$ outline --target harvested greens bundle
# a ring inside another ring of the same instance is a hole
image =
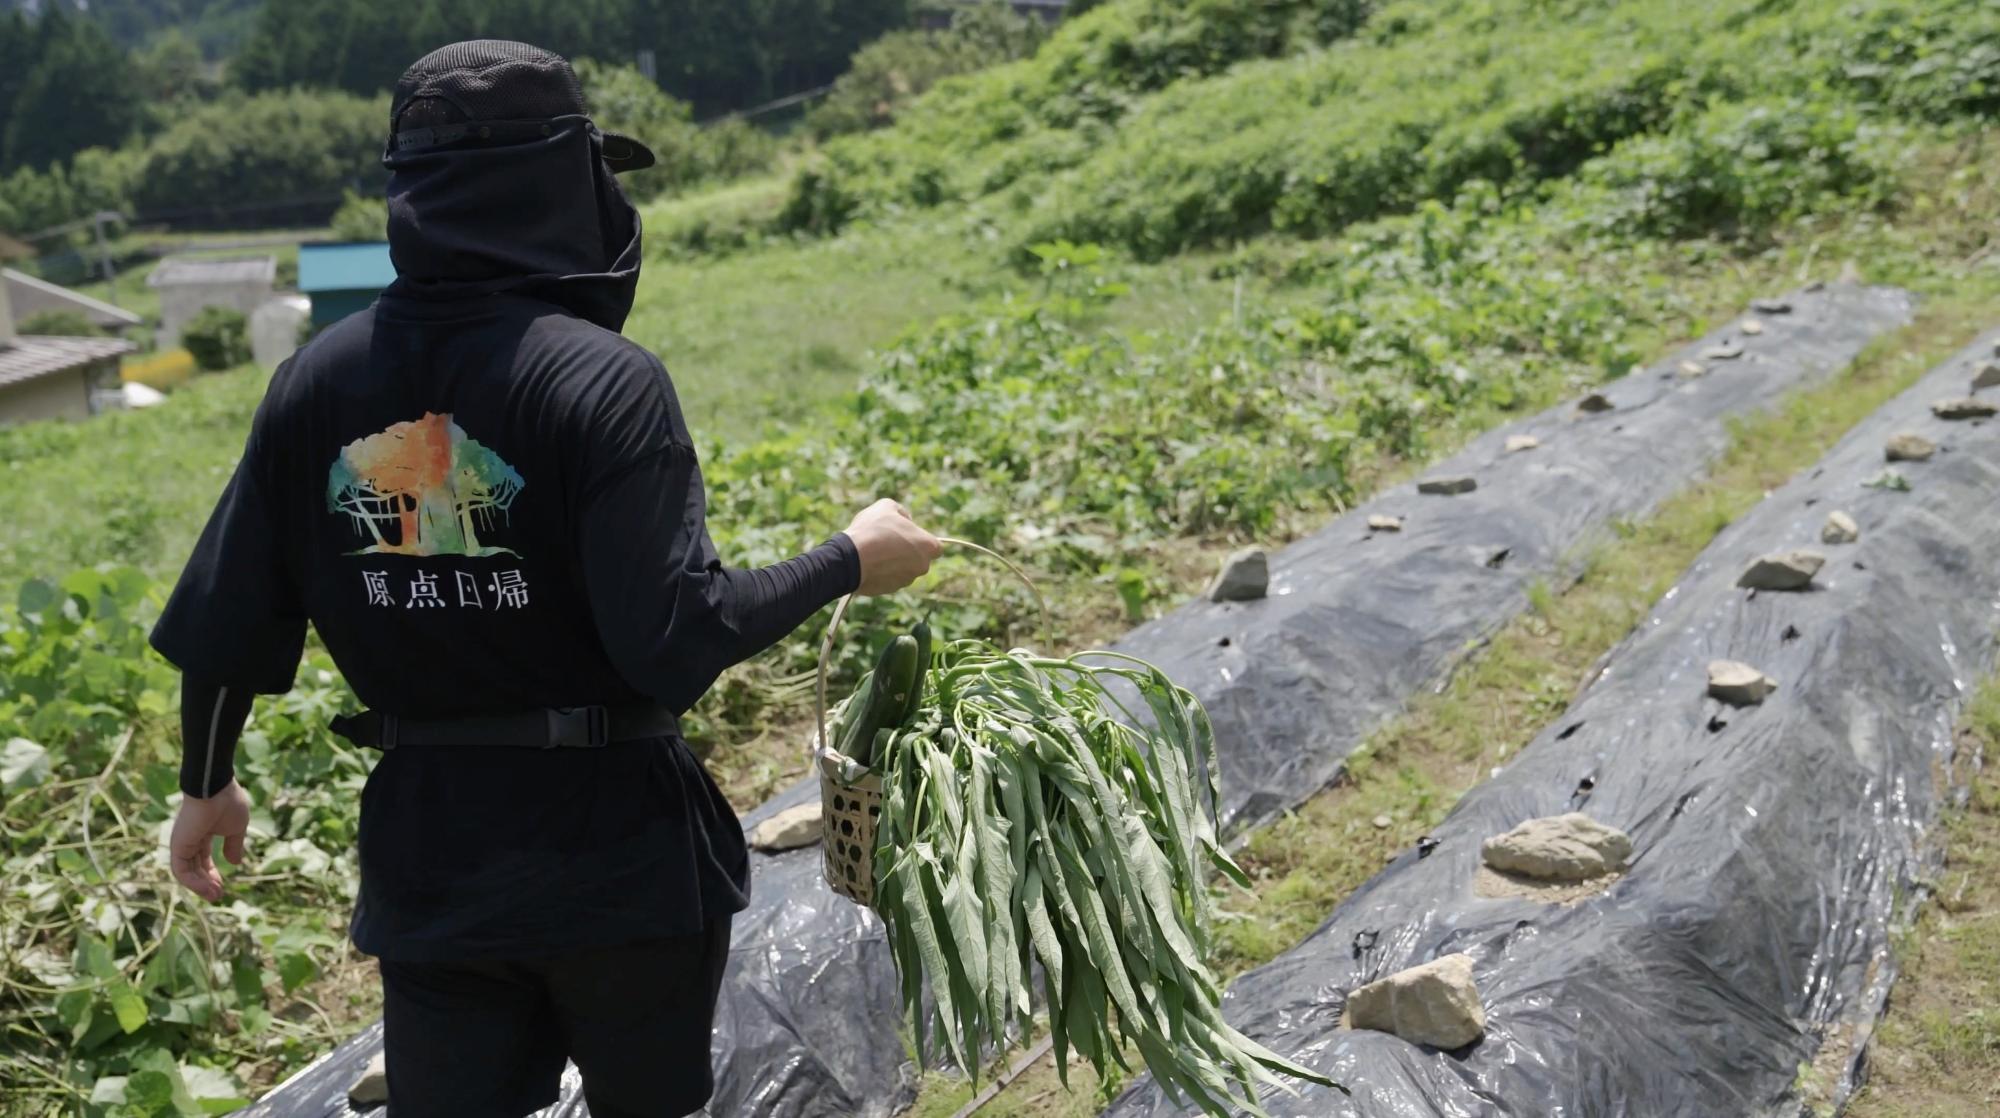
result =
[[[875,907],[886,924],[920,1061],[931,1036],[973,1076],[983,1052],[1019,1039],[1032,1024],[1030,977],[1037,960],[1059,1072],[1067,1085],[1068,1051],[1073,1047],[1103,1073],[1109,1061],[1125,1067],[1118,1039],[1131,1042],[1159,1081],[1213,1114],[1263,1113],[1253,1096],[1257,1083],[1280,1083],[1272,1071],[1327,1083],[1228,1027],[1217,1010],[1221,984],[1205,965],[1213,911],[1202,873],[1205,862],[1247,886],[1241,870],[1218,844],[1209,812],[1217,790],[1209,720],[1193,696],[1145,662],[1108,652],[1057,660],[971,641],[952,642],[927,672],[929,635],[921,629],[913,636],[897,637],[834,720],[841,753],[882,777],[884,798],[874,852]],[[1139,717],[1112,688],[1143,702],[1147,719]]]

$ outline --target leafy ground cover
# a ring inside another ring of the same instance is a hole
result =
[[[1399,201],[1285,226],[1327,237],[1264,236],[1280,203],[1249,194],[1234,232],[1140,240],[1109,225],[1113,247],[1038,238],[1075,228],[968,188],[915,203],[896,194],[902,148],[950,132],[941,163],[969,176],[1013,160],[1030,167],[1060,145],[1137,159],[1091,119],[1131,126],[1239,98],[1258,81],[1301,81],[1336,59],[1431,42],[1448,56],[1505,22],[1508,43],[1574,16],[1578,5],[1489,0],[1364,11],[1327,2],[1256,5],[1284,18],[1239,41],[1201,31],[1239,17],[1244,0],[1114,0],[1057,34],[1029,63],[943,84],[891,130],[853,142],[885,151],[838,237],[749,239],[724,256],[670,238],[650,262],[632,334],[665,352],[686,400],[713,400],[706,467],[721,550],[737,562],[766,562],[807,544],[875,495],[897,492],[939,526],[1023,560],[1053,600],[1058,647],[1095,643],[1186,596],[1217,549],[1248,539],[1278,544],[1477,430],[1599,382],[1761,295],[1857,261],[1868,279],[1909,284],[1954,311],[1875,360],[1913,375],[1923,354],[1963,336],[1996,292],[1990,242],[2000,211],[1981,5],[1863,0],[1839,9],[1783,2],[1699,5],[1737,31],[1634,53],[1603,31],[1607,74],[1654,73],[1652,54],[1699,53],[1714,84],[1593,140],[1536,173],[1431,172],[1408,159],[1382,172]],[[142,628],[237,453],[261,380],[238,372],[200,379],[154,412],[0,432],[0,582],[22,589],[0,605],[0,905],[0,1095],[11,1114],[174,1115],[267,1085],[372,1011],[366,972],[339,941],[349,896],[355,790],[368,762],[319,728],[346,693],[323,659],[309,662],[293,695],[258,707],[243,772],[263,812],[254,863],[232,878],[232,905],[198,912],[174,896],[157,851],[157,830],[172,809],[173,673],[142,649]],[[1391,809],[1385,844],[1463,789],[1455,753],[1434,771],[1380,743],[1351,786],[1328,794],[1366,815],[1300,815],[1250,848],[1264,878],[1277,933],[1224,925],[1231,967],[1269,956],[1372,862],[1348,824]],[[817,652],[809,632],[729,677],[691,721],[730,795],[744,807],[798,772],[799,678]],[[910,601],[868,603],[854,631],[906,629],[921,607],[947,632],[1026,638],[1032,607],[980,567],[953,560]],[[1462,696],[1457,733],[1549,715],[1565,700],[1565,661],[1530,644]],[[1666,550],[1631,550],[1636,569],[1550,599],[1553,611],[1608,579],[1619,609],[1638,610],[1732,512],[1729,503],[1688,513]],[[1881,398],[1865,379],[1791,417],[1807,435],[1757,427],[1743,441],[1802,459]],[[1556,127],[1540,84],[1493,80],[1485,136],[1502,153]],[[1624,631],[1618,612],[1579,612],[1551,631],[1580,651]],[[1018,93],[1019,111],[950,123],[992,80]],[[1392,84],[1349,89],[1342,103],[1399,136],[1369,97],[1401,95]],[[713,203],[722,214],[771,204],[767,185]],[[1015,1114],[1084,1103],[1010,1092]],[[699,200],[678,199],[663,221],[704,221]],[[874,651],[855,641],[839,668],[849,680]],[[1653,28],[1652,4],[1601,6]],[[1233,242],[1157,262],[1139,259],[1204,241]],[[1346,865],[1306,865],[1321,850]]]

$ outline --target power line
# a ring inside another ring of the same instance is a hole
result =
[[[829,83],[753,107],[733,111],[698,122],[699,126],[706,126],[734,119],[747,119],[803,102],[827,93],[834,89],[834,83]]]

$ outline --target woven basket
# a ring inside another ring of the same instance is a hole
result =
[[[827,731],[826,675],[835,637],[853,595],[838,602],[823,642],[817,672],[817,742],[811,758],[818,776],[822,803],[824,872],[833,891],[865,907],[872,907],[875,895],[874,856],[879,819],[884,799],[881,775],[866,771],[850,780],[844,776],[861,767],[831,747]],[[939,536],[940,543],[976,550],[1003,563],[1027,588],[1040,607],[1046,640],[1050,624],[1047,606],[1035,586],[1015,564],[987,548],[962,540]]]
[[[824,825],[824,873],[833,891],[865,907],[872,907],[875,890],[873,858],[877,828],[883,800],[881,775],[868,772],[849,784],[840,780],[836,758],[822,758],[818,766]]]

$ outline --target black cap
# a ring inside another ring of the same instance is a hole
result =
[[[492,124],[539,123],[560,117],[588,115],[581,85],[568,60],[552,52],[523,43],[501,40],[469,40],[445,46],[421,58],[407,69],[395,87],[391,110],[391,150],[413,149],[475,136],[490,137]],[[614,173],[651,168],[656,161],[653,151],[634,138],[603,131],[603,158]],[[427,98],[450,104],[454,125],[402,129],[405,108]]]

